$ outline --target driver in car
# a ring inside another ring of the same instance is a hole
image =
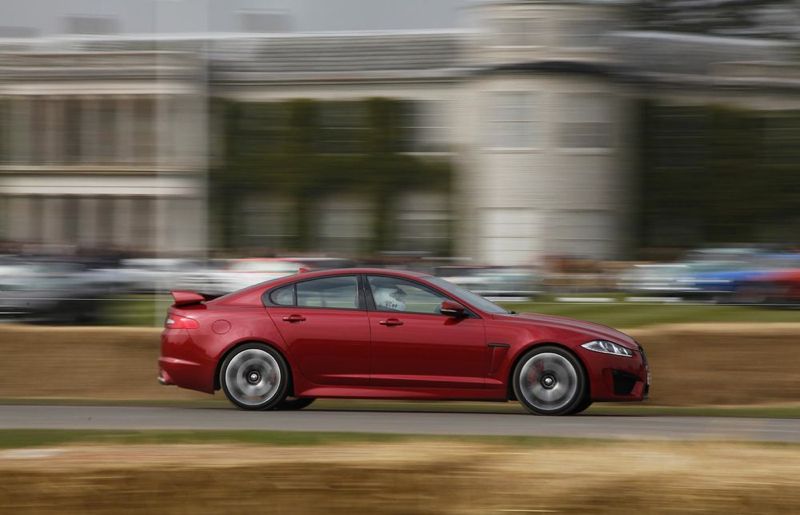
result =
[[[406,305],[404,299],[406,295],[401,289],[396,286],[392,288],[383,287],[377,288],[374,294],[374,300],[377,308],[394,311],[405,311]]]

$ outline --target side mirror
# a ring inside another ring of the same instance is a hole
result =
[[[457,302],[449,300],[446,300],[441,303],[440,308],[440,312],[442,315],[459,318],[466,316],[466,309],[464,306]]]

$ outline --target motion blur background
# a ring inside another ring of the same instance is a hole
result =
[[[218,294],[300,269],[362,264],[411,268],[437,273],[483,294],[508,301],[697,302],[791,305],[800,298],[800,3],[795,0],[643,0],[639,1],[345,0],[4,0],[0,5],[0,305],[3,319],[74,323],[161,323],[164,308],[151,303],[175,287]]]
[[[0,0],[0,323],[0,338],[0,513],[125,513],[382,513],[391,514],[547,512],[576,513],[792,513],[800,506],[800,446],[800,425],[800,376],[797,372],[800,292],[800,0]],[[570,316],[616,326],[643,343],[653,372],[651,396],[644,404],[599,406],[566,421],[528,417],[517,403],[426,403],[320,399],[303,412],[238,413],[221,398],[157,385],[159,336],[173,288],[217,295],[305,268],[386,266],[432,272],[515,309]],[[441,437],[379,434],[436,432]]]

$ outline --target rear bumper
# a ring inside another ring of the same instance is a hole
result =
[[[213,377],[215,370],[215,363],[204,358],[205,353],[195,345],[187,331],[182,329],[165,329],[161,336],[161,355],[158,361],[159,367],[158,382],[163,385],[174,385],[184,388],[201,391],[207,393],[214,393],[214,384]]]

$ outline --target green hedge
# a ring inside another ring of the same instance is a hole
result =
[[[643,100],[640,106],[640,170],[639,193],[640,248],[689,247],[737,242],[797,244],[800,233],[800,111],[752,111],[719,106],[671,106]]]
[[[317,202],[323,195],[342,192],[360,194],[374,200],[376,222],[369,252],[391,249],[392,220],[390,200],[407,191],[436,191],[450,193],[452,168],[448,160],[422,159],[404,152],[404,144],[410,136],[403,123],[408,103],[380,97],[357,102],[338,103],[342,114],[359,116],[352,130],[335,131],[322,119],[324,103],[303,99],[284,102],[246,103],[218,99],[213,102],[216,123],[222,123],[222,154],[211,174],[211,198],[219,239],[216,246],[233,250],[237,245],[238,206],[246,194],[266,192],[293,200],[296,208],[291,218],[297,225],[289,232],[295,235],[290,247],[298,251],[314,250],[314,235],[311,217]]]

